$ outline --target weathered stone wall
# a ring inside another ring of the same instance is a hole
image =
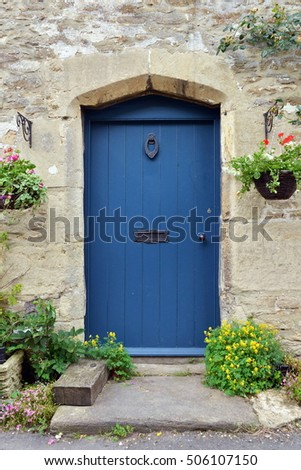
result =
[[[59,325],[82,327],[85,311],[85,292],[83,243],[77,233],[83,234],[83,139],[81,106],[99,106],[146,93],[155,92],[208,104],[221,104],[221,128],[222,164],[233,156],[254,150],[258,141],[264,137],[263,114],[279,96],[293,105],[300,104],[300,54],[290,53],[261,60],[259,52],[255,50],[216,55],[216,49],[226,24],[232,23],[251,8],[258,7],[263,12],[270,10],[273,1],[237,0],[101,0],[30,0],[3,0],[0,9],[1,36],[0,145],[17,144],[23,155],[33,160],[48,187],[48,201],[34,216],[41,217],[40,224],[33,225],[31,210],[19,215],[15,210],[12,219],[2,214],[2,227],[10,232],[10,249],[3,264],[3,285],[16,278],[23,283],[23,300],[29,300],[39,295],[54,299],[59,312]],[[266,202],[254,191],[239,200],[236,195],[239,185],[230,175],[222,174],[222,217],[225,236],[221,244],[220,292],[222,318],[253,316],[276,325],[291,348],[301,354],[300,225],[300,195],[296,194],[287,202]],[[33,121],[33,146],[30,150],[17,131],[15,120],[17,110]],[[264,227],[270,237],[256,234],[258,225],[267,215],[271,217]],[[300,8],[299,0],[278,1],[293,11]],[[286,125],[280,120],[275,127],[275,133],[286,130]],[[244,217],[247,223],[233,223],[234,217]],[[244,242],[236,240],[243,235],[248,235]]]

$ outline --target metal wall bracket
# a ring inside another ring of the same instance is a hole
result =
[[[25,141],[27,141],[29,144],[30,149],[32,146],[32,121],[28,120],[28,119],[18,112],[17,113],[16,122],[18,127],[20,128],[22,126],[23,137]]]
[[[266,139],[268,139],[268,135],[271,131],[273,127],[274,116],[275,117],[277,117],[281,111],[284,105],[282,100],[280,99],[276,100],[274,104],[268,109],[268,111],[263,114],[264,116],[265,140]]]

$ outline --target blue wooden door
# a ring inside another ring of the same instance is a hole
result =
[[[85,252],[87,295],[86,334],[104,336],[112,330],[133,355],[201,355],[204,351],[204,330],[218,323],[219,314],[218,291],[218,241],[220,206],[219,111],[176,100],[150,95],[100,110],[88,110],[85,114],[85,207],[86,235]]]

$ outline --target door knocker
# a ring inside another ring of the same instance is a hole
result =
[[[159,149],[159,145],[155,135],[151,133],[149,133],[145,143],[144,148],[146,155],[151,159],[155,158],[155,157],[158,153]]]

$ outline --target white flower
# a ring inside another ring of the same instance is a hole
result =
[[[224,168],[225,173],[235,176],[239,176],[240,174],[241,173],[233,168],[225,167]]]

